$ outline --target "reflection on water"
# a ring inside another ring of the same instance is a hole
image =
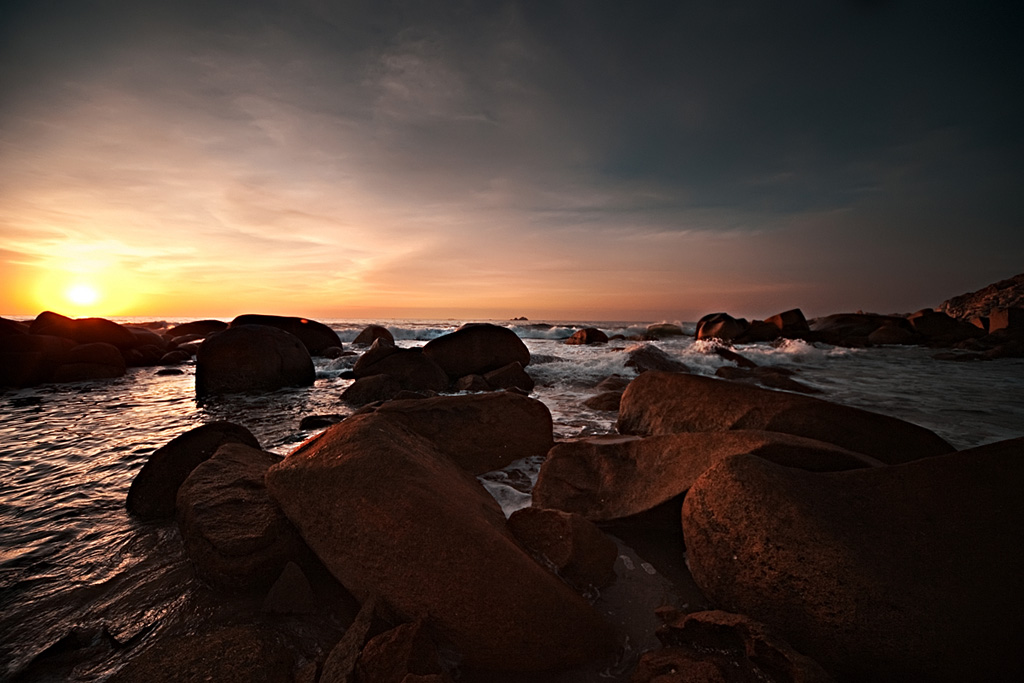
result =
[[[133,368],[124,378],[103,382],[45,386],[0,393],[0,681],[9,679],[43,651],[52,656],[71,641],[78,658],[71,675],[77,681],[101,680],[109,674],[120,647],[167,627],[197,619],[205,608],[201,588],[185,559],[175,524],[142,524],[127,516],[123,504],[131,479],[153,451],[186,430],[211,420],[227,420],[247,426],[267,450],[285,454],[315,432],[299,430],[299,421],[307,415],[352,412],[337,399],[349,382],[338,377],[352,360],[319,361],[316,385],[255,396],[233,396],[195,405],[191,365],[184,375],[157,376],[154,368]],[[934,362],[929,350],[913,348],[849,350],[792,342],[778,346],[762,345],[736,349],[760,364],[785,366],[797,370],[801,381],[823,390],[825,398],[903,418],[930,428],[961,448],[1024,434],[1024,360],[1005,360],[967,364]],[[582,408],[597,382],[611,374],[631,376],[623,350],[634,342],[623,341],[595,347],[567,346],[553,338],[527,339],[532,352],[546,357],[528,370],[537,382],[536,393],[552,410],[557,438],[613,432],[615,415]],[[523,505],[539,463],[529,462],[522,472],[511,471],[490,477],[487,485],[509,506]],[[675,338],[658,344],[699,373],[710,374],[726,362],[689,338]],[[399,335],[401,346],[420,344],[407,334]],[[439,325],[429,328],[434,337],[446,330]],[[536,333],[554,335],[551,327]]]

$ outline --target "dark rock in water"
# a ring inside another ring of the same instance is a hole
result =
[[[864,313],[846,313],[830,315],[810,321],[811,339],[834,345],[855,346],[863,346],[867,344],[870,335],[884,325],[902,327],[912,333],[913,329],[904,317]]]
[[[315,382],[315,370],[307,349],[298,338],[277,328],[260,325],[241,325],[209,336],[200,347],[196,356],[196,395],[200,399],[219,394],[271,391],[287,386],[309,386]]]
[[[728,343],[742,338],[750,330],[750,323],[744,318],[737,319],[726,313],[714,313],[703,316],[697,323],[696,336],[698,340],[716,339]]]
[[[340,414],[326,414],[324,415],[312,415],[303,417],[300,422],[299,429],[304,431],[324,428],[337,423],[343,420],[344,416]]]
[[[728,361],[735,363],[738,368],[754,368],[758,367],[756,363],[736,352],[731,349],[721,346],[716,345],[713,349],[714,354]]]
[[[394,344],[395,340],[391,332],[385,327],[380,325],[372,324],[363,329],[357,336],[352,343],[356,345],[364,345],[368,346],[373,344],[376,340],[382,338]]]
[[[285,566],[280,575],[271,587],[263,602],[262,611],[279,614],[306,614],[311,613],[315,610],[314,595],[310,582],[299,566],[290,560]]]
[[[458,392],[486,392],[492,390],[491,386],[483,376],[475,375],[468,375],[458,379],[452,386],[453,391]]]
[[[721,611],[696,612],[684,615],[673,608],[664,608],[658,612],[665,623],[657,632],[664,648],[644,653],[631,678],[631,683],[689,683],[693,682],[744,683],[755,681],[771,681],[775,683],[829,683],[833,680],[817,662],[795,650],[763,624],[745,616]]]
[[[588,398],[582,403],[586,407],[595,410],[607,412],[618,412],[623,391],[607,391]]]
[[[251,325],[260,325],[274,327],[297,337],[306,348],[310,355],[318,356],[326,349],[334,347],[342,348],[342,343],[336,332],[322,323],[305,318],[256,314],[246,314],[237,317],[231,321],[229,328]]]
[[[409,683],[423,676],[442,676],[441,680],[451,683],[452,679],[445,672],[437,647],[431,638],[421,618],[413,622],[402,624],[374,637],[367,642],[356,663],[356,680],[375,683]]]
[[[655,340],[685,335],[683,328],[678,325],[669,323],[650,324],[643,335],[645,339]]]
[[[819,389],[803,384],[791,378],[791,372],[781,368],[759,366],[750,369],[727,366],[717,368],[715,376],[729,380],[760,384],[770,388],[807,394],[815,394],[822,393]]]
[[[807,334],[810,330],[808,323],[801,309],[797,308],[788,310],[765,319],[764,322],[769,323],[776,327],[784,337],[800,337]]]
[[[0,386],[24,387],[52,381],[57,367],[62,363],[66,353],[77,345],[74,341],[66,338],[48,335],[24,334],[0,335]]]
[[[594,587],[602,588],[611,584],[615,579],[614,563],[618,555],[617,545],[595,525],[580,515],[559,510],[528,507],[516,511],[509,517],[508,524],[511,533],[536,557],[540,558],[543,564],[554,568],[557,574],[578,590],[587,591]]]
[[[530,353],[524,342],[510,329],[487,323],[473,323],[464,325],[455,331],[429,341],[423,348],[424,354],[438,364],[453,381],[464,376],[474,374],[484,375],[489,372],[506,366],[514,362],[519,362],[524,368],[530,364]]]
[[[446,396],[415,400],[393,400],[375,409],[376,414],[383,416],[431,442],[436,448],[474,475],[503,468],[514,461],[525,457],[545,455],[553,444],[553,423],[550,412],[542,402],[511,392],[495,392],[486,394]]]
[[[1024,333],[1024,307],[1013,307],[1009,308],[1001,308],[993,309],[989,314],[987,331],[990,333],[995,333],[1002,330],[1006,330],[1018,334]]]
[[[29,330],[31,334],[51,335],[71,339],[81,344],[100,342],[110,344],[122,349],[131,348],[138,345],[136,337],[131,331],[119,324],[103,318],[94,318],[72,319],[56,313],[47,311],[40,314],[32,323]]]
[[[29,333],[29,325],[22,322],[0,317],[0,336],[9,335],[24,335]]]
[[[175,368],[162,368],[155,373],[159,376],[164,376],[181,375],[186,374],[182,370]]]
[[[282,461],[282,457],[243,444],[230,443],[220,446],[216,453],[193,470],[179,489],[177,497],[177,518],[186,550],[199,576],[216,587],[226,590],[268,589],[289,562],[302,559],[309,554],[301,538],[268,494],[263,483],[268,468]]]
[[[174,516],[178,489],[195,467],[213,455],[221,445],[228,443],[240,443],[259,449],[259,442],[245,427],[229,422],[211,422],[179,435],[153,453],[132,482],[127,495],[126,508],[132,514],[145,520]]]
[[[485,380],[492,389],[510,389],[514,388],[522,390],[528,394],[533,391],[535,384],[533,380],[520,363],[517,361],[496,370],[494,370],[483,376]]]
[[[388,346],[386,342],[378,341],[356,363],[353,368],[353,374],[359,379],[371,377],[375,375],[385,375],[393,379],[401,389],[416,391],[446,391],[450,385],[448,375],[431,358],[427,356],[422,348],[397,348]]]
[[[594,328],[584,328],[577,331],[566,340],[564,344],[573,345],[587,345],[605,343],[609,341],[608,336],[601,330]]]
[[[867,341],[872,344],[877,345],[904,345],[917,343],[920,338],[916,333],[905,324],[889,321],[884,323],[873,331],[867,337]]]
[[[390,400],[403,390],[402,385],[395,376],[388,374],[376,374],[357,379],[354,383],[348,386],[341,394],[341,400],[352,406],[359,407],[373,403]]]
[[[332,359],[340,358],[346,356],[350,356],[357,355],[353,352],[347,352],[341,347],[328,347],[320,351],[319,356],[323,358]]]
[[[751,320],[745,334],[740,337],[733,340],[738,343],[745,343],[768,342],[774,341],[780,338],[782,334],[774,324],[765,321],[757,320]]]
[[[632,379],[632,378],[623,377],[617,374],[613,374],[605,378],[594,387],[597,392],[607,392],[618,391],[620,392],[626,388]]]
[[[638,374],[650,371],[679,372],[686,373],[691,370],[683,363],[673,358],[660,348],[650,344],[643,344],[631,348],[626,351],[628,357],[624,364],[627,367],[632,367]]]
[[[193,336],[196,338],[203,338],[214,333],[223,331],[228,328],[228,323],[217,320],[198,320],[178,325],[168,330],[166,334],[172,338],[176,338],[186,336]]]
[[[176,349],[161,356],[159,363],[163,365],[171,365],[183,363],[189,361],[191,358],[191,354],[184,350]]]
[[[438,449],[449,445],[449,431],[439,430],[437,440],[425,439],[384,411],[392,402],[369,414],[355,415],[310,440],[268,471],[267,486],[304,538],[339,581],[360,598],[377,595],[400,614],[425,616],[427,625],[461,655],[463,665],[485,669],[531,671],[573,666],[600,656],[610,647],[611,632],[590,605],[526,554],[508,532],[501,509],[480,483]],[[470,415],[449,420],[473,422],[477,441],[501,447],[504,431]],[[488,399],[502,394],[485,394],[447,399]],[[441,398],[402,403],[421,406]]]
[[[746,614],[771,626],[796,648],[814,658],[840,681],[931,681],[1020,680],[1024,669],[1019,653],[1020,634],[1024,632],[1024,593],[1019,588],[1024,569],[1024,551],[1018,539],[1024,520],[1019,484],[1024,475],[1024,440],[1020,438],[895,466],[823,474],[782,467],[750,455],[737,455],[714,464],[690,489],[682,509],[689,567],[701,590],[721,608]]]
[[[54,382],[70,382],[116,378],[126,375],[126,364],[121,352],[118,348],[110,344],[97,342],[77,345],[66,352],[61,359],[61,364],[55,368],[53,378]]]
[[[898,419],[797,394],[774,391],[741,383],[694,375],[677,373],[647,372],[635,379],[623,394],[617,426],[620,433],[645,435],[742,429],[755,429],[781,432],[819,440],[874,457],[890,464],[951,452],[955,449],[931,431]]]
[[[266,627],[250,625],[224,627],[209,631],[175,637],[160,641],[145,651],[108,679],[110,683],[198,683],[202,681],[215,681],[219,683],[293,683],[296,664],[294,655],[278,633]]]
[[[652,509],[687,491],[701,474],[717,462],[731,455],[752,454],[786,466],[816,471],[833,471],[880,465],[879,461],[824,442],[775,432],[734,430],[730,431],[669,434],[644,438],[625,436],[596,437],[557,444],[550,451],[540,470],[533,492],[534,505],[577,513],[591,520],[604,521],[632,516]]]
[[[968,322],[957,320],[943,313],[936,312],[931,309],[925,309],[910,315],[907,319],[916,332],[922,336],[926,342],[934,346],[949,346],[967,339],[982,337],[985,331]]]

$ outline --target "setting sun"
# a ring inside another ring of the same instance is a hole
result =
[[[90,285],[82,283],[78,283],[73,285],[66,291],[65,295],[67,300],[72,303],[79,306],[88,306],[96,303],[100,299],[100,295],[96,288]]]

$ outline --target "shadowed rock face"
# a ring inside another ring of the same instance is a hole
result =
[[[211,395],[250,392],[271,391],[288,386],[309,386],[315,382],[315,371],[309,352],[298,338],[277,328],[261,325],[242,325],[211,335],[202,343],[196,355],[196,395],[201,399]]]
[[[29,333],[35,334],[59,336],[74,340],[80,344],[102,342],[121,348],[132,348],[138,344],[136,337],[132,332],[120,324],[101,318],[72,319],[49,311],[39,314],[30,326]]]
[[[316,321],[304,318],[255,314],[246,314],[237,317],[230,323],[230,327],[237,327],[247,325],[263,325],[277,328],[295,336],[301,341],[311,355],[319,355],[327,348],[342,348],[342,343],[337,334],[329,327]]]
[[[467,375],[483,375],[518,361],[524,368],[530,363],[530,353],[526,346],[512,330],[488,323],[466,324],[453,332],[431,340],[423,348],[423,352],[443,369],[452,381]]]
[[[745,384],[689,374],[646,372],[635,379],[624,392],[620,405],[618,429],[623,434],[655,435],[672,433],[750,429],[780,432],[823,441],[893,464],[951,452],[954,448],[929,430],[894,418],[791,393],[774,391]]]
[[[500,508],[479,482],[429,442],[380,411],[351,417],[308,442],[267,472],[268,488],[309,545],[341,583],[362,599],[377,594],[405,618],[424,617],[429,628],[462,655],[464,665],[486,669],[528,671],[570,666],[602,656],[611,641],[608,627],[581,597],[532,559],[509,534]]]
[[[1024,517],[1018,483],[1024,478],[1024,439],[1017,439],[897,466],[823,474],[782,467],[750,455],[731,456],[712,467],[692,486],[684,502],[682,519],[690,570],[701,589],[718,607],[749,615],[772,626],[796,648],[818,661],[840,681],[909,681],[1018,680],[1024,669],[1019,653],[1020,634],[1024,631],[1024,594],[1019,589],[1024,569],[1024,550],[1018,540]]]

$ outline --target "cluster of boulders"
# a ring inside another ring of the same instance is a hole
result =
[[[48,311],[42,313],[29,323],[0,319],[0,386],[22,387],[51,382],[72,382],[122,377],[130,367],[164,366],[166,374],[181,374],[174,366],[197,358],[197,392],[199,396],[237,391],[262,390],[313,384],[314,376],[311,356],[335,357],[343,353],[341,341],[333,330],[321,323],[303,318],[252,314],[239,316],[229,323],[216,320],[201,320],[173,326],[158,322],[135,325],[124,325],[102,318],[74,319]]]
[[[1000,312],[1015,308],[1019,310],[1024,309],[1024,272],[1013,277],[993,283],[979,290],[950,298],[938,306],[937,310],[956,318],[971,321],[986,329],[991,322],[986,318],[1000,317]]]

